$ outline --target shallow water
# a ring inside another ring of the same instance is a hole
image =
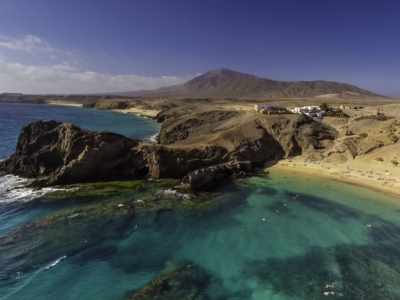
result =
[[[205,299],[275,299],[279,300],[306,299],[400,299],[400,207],[398,198],[338,182],[304,177],[276,172],[227,182],[208,194],[210,204],[193,207],[190,203],[198,200],[175,196],[167,199],[168,209],[144,209],[133,212],[126,208],[128,204],[146,197],[161,199],[160,192],[169,186],[160,182],[139,182],[125,189],[118,187],[101,190],[95,187],[89,192],[70,191],[53,196],[49,194],[36,195],[33,199],[0,203],[0,299],[122,299],[126,293],[148,283],[161,273],[168,261],[187,260],[205,271],[210,280],[200,290]]]
[[[368,299],[396,299],[399,295],[398,283],[400,266],[399,239],[400,230],[399,211],[394,199],[377,193],[337,183],[286,175],[283,180],[280,173],[269,176],[253,177],[225,184],[212,193],[215,203],[225,203],[210,209],[189,212],[168,210],[154,214],[138,213],[127,226],[123,227],[116,223],[122,216],[115,216],[115,224],[101,214],[69,220],[68,224],[58,224],[44,230],[37,229],[46,249],[37,250],[25,259],[36,263],[32,266],[23,259],[17,263],[11,259],[14,265],[3,279],[1,289],[5,299],[119,299],[127,292],[145,284],[163,270],[167,261],[186,259],[206,270],[211,277],[211,282],[202,292],[210,299],[326,299],[324,293],[336,292],[327,296],[345,299],[363,299],[363,295],[369,295]],[[62,208],[51,202],[46,202],[43,195],[43,204],[30,207],[22,207],[8,214],[16,217],[22,214],[42,214],[61,210],[75,206],[105,201],[100,199],[68,199],[69,205]],[[19,248],[30,247],[29,243],[21,243],[12,230],[2,236],[7,238],[7,244],[0,238],[0,253],[11,245],[14,251],[23,251]],[[122,195],[114,194],[122,200],[128,197],[135,199],[139,197],[139,192],[125,191]],[[393,203],[386,207],[381,204],[385,199]],[[56,247],[52,244],[56,241],[47,239],[59,239]],[[75,232],[79,227],[85,232]]]

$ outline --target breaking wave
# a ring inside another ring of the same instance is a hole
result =
[[[26,186],[33,180],[21,178],[17,176],[11,175],[7,175],[0,177],[0,204],[5,204],[15,202],[28,202],[33,200],[47,193],[55,191],[64,190],[66,189],[52,188],[44,188],[35,190]]]
[[[157,143],[157,141],[158,133],[156,134],[149,136],[151,137],[146,137],[146,138],[149,142],[156,143]]]
[[[55,266],[62,260],[66,258],[68,256],[62,256],[62,257],[56,260],[47,266],[45,269],[48,269]]]

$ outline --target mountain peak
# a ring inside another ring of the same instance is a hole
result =
[[[279,99],[284,98],[308,98],[312,97],[363,98],[377,99],[386,97],[378,95],[348,84],[318,80],[314,81],[277,81],[259,77],[249,74],[239,72],[224,68],[219,68],[208,72],[197,77],[179,86],[171,87],[147,93],[149,95],[176,97],[213,98],[258,98],[260,99],[273,98]]]
[[[244,73],[239,72],[225,68],[218,68],[220,69],[212,70],[204,74],[205,75],[213,75],[213,76],[217,75],[221,75],[226,76],[230,78],[240,78],[247,77],[256,78],[256,76]]]
[[[220,68],[215,70],[210,71],[191,80],[184,84],[183,87],[191,87],[190,90],[194,88],[214,88],[220,85],[231,81],[240,80],[253,80],[259,78],[255,76],[248,74],[238,72],[224,68]]]

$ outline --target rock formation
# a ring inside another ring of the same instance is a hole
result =
[[[128,293],[124,299],[127,300],[166,299],[164,300],[175,299],[202,300],[209,299],[203,294],[205,289],[208,285],[211,277],[204,271],[199,268],[199,267],[188,261],[173,261],[167,263],[166,267],[163,273],[158,276],[150,282],[138,290],[133,291]]]
[[[130,104],[130,102],[128,101],[119,101],[115,100],[117,101],[111,101],[95,102],[85,103],[81,106],[88,108],[94,108],[102,110],[119,109],[126,109]]]
[[[138,145],[139,140],[129,139],[119,134],[103,131],[94,132],[82,129],[72,124],[50,121],[38,121],[23,127],[17,142],[16,151],[8,160],[1,162],[0,167],[10,173],[21,176],[35,178],[47,175],[46,184],[51,185],[68,183],[111,179],[131,176],[135,176],[135,166],[130,153],[131,149]]]
[[[43,185],[54,185],[81,182],[135,178],[175,178],[182,179],[182,189],[200,189],[210,187],[228,177],[249,172],[255,167],[262,167],[267,160],[320,151],[322,155],[330,146],[337,133],[330,127],[317,122],[304,115],[276,115],[266,116],[251,112],[215,110],[211,111],[189,111],[176,109],[172,112],[166,111],[157,116],[164,120],[160,133],[160,144],[153,144],[125,137],[121,135],[104,131],[88,131],[71,124],[54,121],[38,121],[23,127],[19,137],[15,153],[7,160],[0,163],[0,170],[25,177],[40,178]]]
[[[225,161],[251,161],[254,166],[262,166],[267,160],[303,154],[318,151],[322,152],[330,146],[338,134],[336,130],[329,126],[313,120],[306,115],[292,114],[261,115],[253,111],[237,111],[217,110],[197,112],[184,110],[177,108],[164,111],[156,117],[163,120],[162,127],[160,131],[159,140],[161,144],[171,145],[175,148],[179,147],[183,148],[192,147],[198,148],[210,146],[221,147],[226,150]]]

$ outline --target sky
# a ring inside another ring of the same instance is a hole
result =
[[[381,94],[400,98],[400,0],[386,0],[231,0],[227,1],[213,0],[158,0],[73,0],[63,1],[41,0],[2,1],[0,24],[0,92],[17,92],[38,94],[67,93],[97,93],[118,92],[151,89],[183,83],[199,75],[222,67],[274,80],[322,80],[348,83]]]

